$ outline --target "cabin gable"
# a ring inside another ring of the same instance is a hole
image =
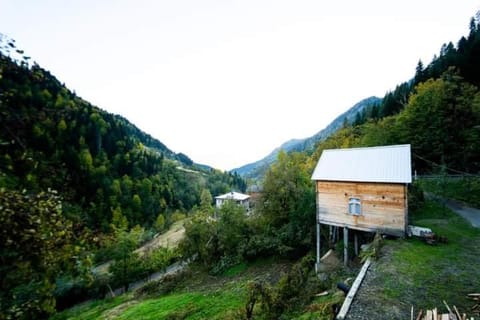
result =
[[[316,198],[319,223],[342,227],[347,226],[352,229],[373,232],[378,231],[382,233],[398,236],[404,236],[407,222],[407,197],[405,184],[390,183],[355,182],[333,181],[316,181]]]

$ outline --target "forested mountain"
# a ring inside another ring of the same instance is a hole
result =
[[[238,176],[221,172],[204,166],[197,165],[186,155],[173,152],[157,139],[142,131],[123,117],[105,112],[79,97],[48,72],[35,63],[31,66],[21,50],[15,48],[14,41],[2,36],[2,45],[0,53],[0,162],[0,187],[36,192],[49,189],[57,190],[63,199],[68,216],[92,227],[105,229],[111,221],[112,211],[121,211],[131,225],[140,224],[151,224],[159,213],[167,214],[177,209],[186,210],[199,203],[201,190],[206,187],[214,195],[231,189],[244,190],[246,185]],[[178,170],[183,167],[190,170]]]
[[[122,259],[123,267],[110,270],[114,274],[121,274],[127,282],[127,264],[139,265],[132,252],[142,236],[146,239],[163,230],[177,217],[184,217],[200,204],[201,197],[212,200],[211,196],[233,190],[245,191],[246,184],[238,175],[222,172],[203,165],[197,165],[185,154],[173,152],[158,140],[141,130],[124,118],[104,111],[78,96],[36,63],[31,64],[22,50],[16,48],[14,41],[0,34],[0,241],[0,319],[32,319],[45,318],[55,311],[57,298],[73,301],[80,298],[71,295],[70,289],[77,283],[82,289],[80,297],[89,297],[87,290],[96,290],[107,284],[117,285],[117,277],[94,281],[91,271],[93,256],[96,261]],[[169,262],[168,256],[156,261],[161,264]],[[65,285],[59,289],[58,280]]]
[[[308,151],[315,147],[322,149],[322,141],[336,132],[338,134],[331,141],[346,133],[350,129],[342,130],[345,124],[349,124],[350,128],[357,128],[355,132],[355,138],[361,137],[360,128],[376,128],[382,131],[377,133],[379,138],[384,134],[384,139],[379,139],[374,142],[357,142],[363,145],[388,144],[400,142],[410,143],[409,140],[390,137],[393,133],[389,126],[398,119],[388,118],[400,113],[411,101],[410,96],[415,93],[421,83],[446,77],[445,72],[449,71],[449,81],[442,83],[448,86],[439,90],[453,90],[447,98],[453,101],[445,101],[436,106],[440,110],[434,109],[435,102],[431,101],[429,106],[425,106],[429,116],[425,115],[425,121],[431,120],[430,131],[421,134],[434,136],[437,129],[444,134],[443,140],[435,142],[440,145],[413,145],[414,150],[419,152],[418,157],[427,156],[426,160],[415,159],[416,168],[420,170],[433,170],[431,161],[436,164],[442,163],[448,165],[447,159],[460,157],[455,152],[465,154],[461,163],[450,163],[468,171],[476,168],[478,160],[469,164],[467,160],[467,154],[472,152],[478,154],[480,151],[472,146],[464,148],[465,138],[469,143],[476,137],[480,122],[466,114],[464,119],[454,120],[450,115],[460,115],[459,104],[461,104],[459,95],[464,83],[468,83],[478,88],[480,84],[480,39],[478,23],[478,19],[472,18],[469,27],[469,35],[460,39],[456,46],[451,42],[442,45],[439,55],[434,57],[431,63],[426,66],[420,60],[414,74],[411,79],[400,84],[392,91],[387,93],[382,99],[371,97],[361,101],[346,112],[338,117],[326,128],[310,138],[289,141],[273,151],[266,157],[259,161],[231,170],[246,178],[257,180],[262,177],[271,164],[274,163],[280,150],[288,152],[297,151]],[[333,145],[330,147],[345,147],[357,144],[351,141],[346,144]],[[446,116],[434,124],[435,116]],[[436,149],[435,156],[428,158],[431,154],[430,148]],[[412,124],[410,130],[415,131],[421,129]],[[418,139],[419,135],[412,135],[412,139]],[[462,124],[460,133],[456,126]],[[453,87],[448,87],[452,82],[456,83]],[[409,132],[403,132],[403,137],[407,136]],[[469,128],[468,133],[462,132]],[[454,126],[453,121],[459,122]],[[372,136],[371,132],[366,135]],[[377,128],[382,125],[382,129]]]
[[[340,128],[323,140],[317,142],[313,149],[300,152],[279,152],[277,160],[266,169],[262,192],[255,207],[255,214],[246,215],[241,207],[230,205],[222,207],[217,218],[213,218],[212,195],[230,188],[244,190],[245,184],[238,174],[227,174],[196,165],[183,154],[174,154],[158,141],[142,132],[123,118],[107,113],[76,96],[49,73],[34,63],[31,67],[26,56],[11,43],[4,44],[0,53],[0,241],[0,319],[41,319],[55,312],[56,297],[69,296],[70,290],[54,296],[59,283],[73,283],[78,278],[85,278],[82,287],[87,288],[91,283],[85,275],[91,271],[90,253],[98,254],[102,237],[108,239],[114,261],[111,271],[128,286],[128,276],[143,265],[133,251],[141,230],[133,225],[151,226],[154,220],[157,230],[179,210],[187,211],[193,207],[191,219],[185,223],[185,238],[178,249],[184,257],[197,256],[197,261],[210,270],[219,272],[239,263],[269,256],[297,258],[314,249],[315,222],[315,187],[310,178],[315,165],[324,149],[411,143],[413,167],[418,173],[458,173],[480,175],[480,23],[472,18],[468,37],[462,37],[457,45],[450,43],[443,46],[439,55],[426,68],[420,61],[411,80],[401,84],[380,101],[375,98],[368,104],[349,113],[347,121],[340,117]],[[281,318],[306,290],[305,278],[309,273],[298,270],[282,278],[274,292],[259,285],[257,292],[272,292],[262,300],[266,307],[257,309],[271,319]],[[17,60],[10,57],[6,49],[21,55]],[[313,261],[305,260],[305,267],[312,271]],[[293,149],[300,141],[291,141],[286,147]],[[307,301],[320,289],[308,293]],[[167,267],[165,260],[155,266]],[[103,280],[97,278],[96,283],[101,285]]]
[[[381,102],[381,99],[376,97],[370,97],[362,100],[346,111],[337,117],[328,125],[323,129],[314,135],[310,137],[302,139],[293,139],[284,143],[279,147],[275,149],[268,155],[262,159],[257,161],[232,170],[231,171],[239,174],[240,176],[256,180],[262,177],[270,165],[275,162],[280,151],[291,152],[311,151],[319,141],[322,141],[345,125],[354,123],[355,121],[359,121],[358,117],[362,114],[371,114],[377,110],[378,106]]]
[[[478,173],[480,169],[480,27],[478,19],[471,18],[468,36],[460,39],[456,46],[451,42],[442,45],[439,55],[434,57],[431,63],[425,67],[420,60],[411,80],[398,85],[392,92],[388,92],[373,113],[359,113],[353,125],[343,129],[326,141],[318,145],[314,156],[317,160],[323,149],[357,146],[368,146],[407,143],[412,144],[413,160],[413,167],[419,174],[432,172],[441,173]]]

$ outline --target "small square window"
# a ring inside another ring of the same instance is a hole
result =
[[[354,215],[361,215],[361,202],[359,198],[349,198],[348,211],[349,214]]]

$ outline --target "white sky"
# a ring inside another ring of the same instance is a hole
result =
[[[480,7],[480,0],[402,0],[395,1],[353,0],[333,1],[311,0],[240,0],[236,1],[192,0],[117,0],[29,0],[0,0],[0,32],[17,40],[17,46],[83,98],[105,110],[122,115],[175,151],[185,153],[195,161],[226,170],[259,160],[286,140],[310,136],[322,129],[338,115],[360,100],[373,95],[381,96],[396,85],[412,77],[418,60],[428,64],[444,42],[455,42],[467,33],[470,19]]]

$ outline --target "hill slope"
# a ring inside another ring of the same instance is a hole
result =
[[[299,152],[312,150],[317,142],[322,141],[342,127],[344,122],[353,123],[357,114],[361,113],[369,107],[380,103],[381,99],[373,96],[362,100],[337,117],[328,125],[323,129],[314,135],[304,139],[293,139],[284,143],[279,147],[275,149],[268,155],[262,159],[252,163],[231,170],[232,172],[236,172],[241,176],[247,178],[257,179],[261,177],[265,171],[277,158],[278,153],[282,150],[286,152]]]
[[[15,48],[14,41],[0,35],[0,117],[2,125],[0,129],[0,187],[36,192],[50,188],[59,191],[65,203],[66,215],[79,223],[95,228],[107,229],[114,211],[123,214],[131,226],[137,224],[151,224],[159,213],[168,214],[176,209],[187,210],[199,203],[201,190],[207,187],[214,195],[232,189],[244,189],[244,182],[236,175],[222,173],[203,165],[197,165],[183,153],[175,153],[161,142],[138,128],[123,117],[106,112],[79,97],[48,72],[35,63],[31,65],[21,50]]]

